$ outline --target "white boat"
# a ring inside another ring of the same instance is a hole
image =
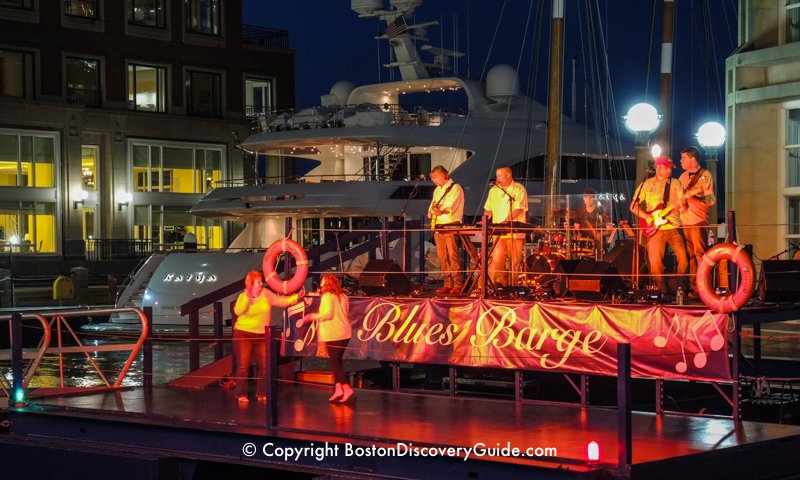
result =
[[[406,23],[422,0],[391,0],[392,9],[384,10],[382,0],[352,0],[351,7],[361,17],[380,17],[388,26],[381,38],[390,42],[396,60],[387,66],[397,69],[402,80],[358,86],[346,81],[336,82],[318,106],[290,112],[275,112],[258,118],[257,132],[242,141],[242,149],[281,167],[288,160],[315,166],[290,178],[275,176],[224,185],[214,189],[190,210],[192,214],[203,217],[246,222],[245,230],[230,244],[231,251],[251,250],[244,253],[165,254],[148,272],[144,267],[120,297],[120,305],[153,306],[155,323],[186,324],[187,318],[179,315],[180,305],[223,286],[222,278],[243,278],[247,271],[259,267],[263,249],[286,234],[286,219],[291,218],[294,238],[307,246],[325,241],[325,229],[351,230],[364,218],[399,218],[404,211],[409,219],[421,219],[430,203],[433,184],[420,178],[436,165],[444,165],[466,192],[465,215],[480,216],[489,181],[499,165],[510,165],[518,171],[531,171],[542,162],[546,151],[546,107],[521,92],[518,73],[509,65],[498,65],[489,70],[484,81],[444,76],[451,60],[461,53],[425,44],[424,29],[436,22],[414,25]],[[587,144],[595,138],[595,131],[564,116],[562,120],[562,162],[581,165],[596,164],[592,170],[606,173],[608,162],[623,159],[603,151],[591,152]],[[630,187],[625,180],[580,177],[562,180],[562,193],[578,193],[588,185],[602,191],[628,192]],[[517,179],[525,183],[531,196],[543,193],[542,180]],[[431,62],[425,63],[420,52],[434,56]],[[211,317],[207,311],[200,318],[206,324]],[[232,298],[228,298],[223,309],[227,312]],[[198,281],[213,275],[216,281]],[[183,274],[183,283],[173,280]]]

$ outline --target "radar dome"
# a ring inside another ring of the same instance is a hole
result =
[[[351,9],[360,15],[372,15],[375,11],[382,10],[383,6],[383,0],[351,0]]]
[[[497,102],[505,103],[509,102],[519,94],[519,78],[515,68],[505,64],[495,65],[488,73],[486,80],[486,96]]]
[[[345,105],[350,94],[354,90],[355,86],[352,82],[348,81],[339,81],[330,89],[330,94],[336,96],[336,105]]]

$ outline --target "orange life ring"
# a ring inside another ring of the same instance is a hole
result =
[[[697,292],[700,298],[711,310],[721,313],[729,313],[739,310],[747,302],[754,292],[755,282],[755,270],[751,256],[744,249],[743,245],[737,245],[733,243],[723,243],[713,247],[705,253],[700,264],[697,269],[696,279],[697,285]],[[732,295],[721,296],[716,294],[711,284],[712,272],[714,267],[723,259],[734,261],[739,270],[740,284]]]
[[[262,266],[268,286],[275,291],[284,294],[292,293],[300,289],[305,281],[308,273],[309,264],[307,254],[300,244],[291,239],[285,238],[275,241],[266,251],[262,262]],[[281,253],[289,253],[295,258],[296,264],[296,270],[293,276],[287,280],[281,280],[278,275],[275,269],[275,265],[278,258]]]

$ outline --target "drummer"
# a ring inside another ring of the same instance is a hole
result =
[[[588,187],[583,192],[583,206],[575,213],[573,227],[580,236],[593,242],[594,256],[595,260],[601,260],[605,252],[605,239],[613,230],[613,226],[610,221],[610,216],[602,211],[602,207],[599,203],[595,189]]]

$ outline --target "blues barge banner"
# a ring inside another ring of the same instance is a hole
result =
[[[707,309],[653,305],[625,305],[574,303],[515,302],[486,300],[394,299],[350,297],[350,316],[353,332],[345,358],[398,362],[444,364],[465,366],[570,372],[616,376],[616,352],[618,342],[630,343],[632,352],[632,374],[639,377],[720,381],[731,381],[728,358],[727,315],[713,313]],[[307,296],[303,302],[287,310],[282,349],[284,355],[325,356],[324,348],[316,341],[316,323],[306,323],[297,328],[297,322],[304,314],[317,311],[319,298]]]

